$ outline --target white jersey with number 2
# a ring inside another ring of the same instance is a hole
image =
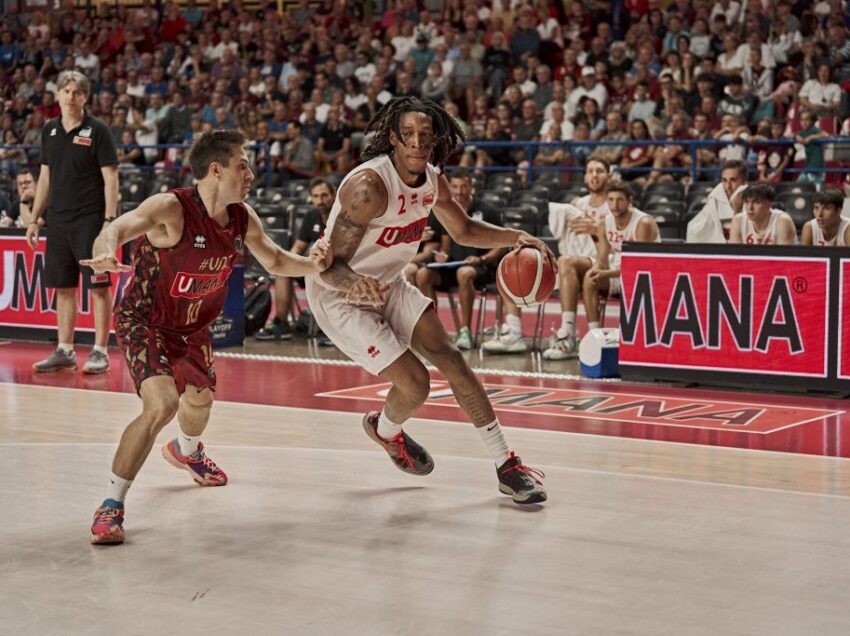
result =
[[[389,155],[381,155],[362,164],[350,172],[340,184],[340,191],[351,178],[365,170],[371,170],[377,173],[387,189],[387,208],[384,214],[371,220],[357,249],[348,262],[352,270],[364,276],[372,277],[383,282],[391,282],[400,276],[405,265],[410,262],[416,253],[431,210],[437,198],[439,185],[437,168],[426,163],[425,182],[419,187],[409,187],[401,180]],[[341,209],[340,198],[337,197],[332,207],[326,229],[326,236],[330,237]],[[318,283],[327,286],[317,275],[313,275]]]

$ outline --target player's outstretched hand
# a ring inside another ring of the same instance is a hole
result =
[[[351,286],[346,295],[346,302],[354,304],[370,304],[377,308],[383,306],[385,298],[385,293],[390,285],[383,283],[372,277],[364,277]]]
[[[83,259],[79,261],[80,265],[87,266],[91,268],[95,273],[116,272],[128,272],[133,269],[132,265],[121,263],[114,254],[102,254],[89,259]]]
[[[518,250],[524,247],[531,247],[539,250],[543,255],[547,257],[550,263],[557,273],[558,264],[557,263],[557,259],[545,242],[538,238],[532,236],[526,233],[522,233],[517,240],[514,250]]]
[[[316,241],[310,251],[310,259],[320,272],[326,270],[333,262],[332,250],[328,241],[326,240]]]

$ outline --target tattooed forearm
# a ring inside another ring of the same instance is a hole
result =
[[[346,291],[364,277],[353,271],[347,263],[339,260],[335,260],[332,266],[320,274],[321,279],[326,283],[339,290]]]

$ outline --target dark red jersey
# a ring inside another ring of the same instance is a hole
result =
[[[184,219],[183,233],[178,243],[172,248],[155,248],[144,235],[138,239],[135,246],[134,261],[135,273],[125,289],[123,298],[116,312],[117,321],[129,321],[155,327],[180,336],[188,336],[208,327],[221,311],[226,299],[228,277],[242,247],[248,223],[248,213],[243,203],[228,205],[229,223],[223,227],[210,217],[196,189],[192,187],[172,190],[182,204]]]

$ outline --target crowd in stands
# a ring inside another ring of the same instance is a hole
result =
[[[361,2],[298,0],[279,13],[277,4],[165,2],[160,13],[148,0],[139,8],[101,3],[95,12],[71,8],[48,13],[7,10],[0,21],[0,122],[3,144],[39,144],[43,121],[58,114],[54,84],[59,70],[77,67],[93,80],[90,111],[110,123],[124,164],[179,163],[179,151],[144,148],[152,144],[188,144],[198,132],[211,127],[239,126],[256,142],[269,144],[256,154],[258,169],[273,167],[275,181],[346,169],[357,157],[369,118],[393,95],[418,94],[442,103],[459,119],[471,142],[455,159],[464,166],[516,166],[529,158],[525,149],[477,147],[474,141],[605,141],[622,143],[596,147],[581,144],[539,147],[531,161],[539,166],[581,166],[593,155],[621,168],[624,179],[651,183],[689,177],[695,167],[708,170],[729,159],[749,159],[758,165],[758,178],[774,182],[799,178],[823,182],[822,167],[842,159],[843,148],[810,143],[820,136],[850,134],[850,12],[843,0],[758,2],[691,0],[558,1],[474,0],[393,0],[382,14]],[[0,172],[37,162],[37,152],[7,147],[0,152]],[[700,146],[695,154],[681,141],[716,140],[727,144]],[[669,140],[663,146],[641,146],[635,140]],[[797,141],[797,146],[775,143],[781,139]],[[787,172],[797,164],[803,174]]]

